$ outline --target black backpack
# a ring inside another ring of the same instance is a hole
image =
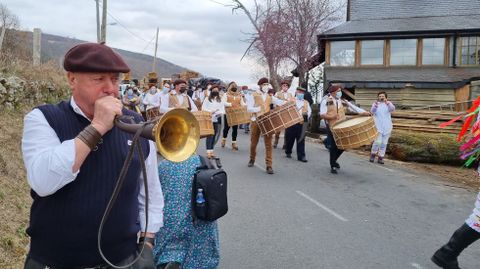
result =
[[[216,167],[212,164],[211,160],[203,156],[200,155],[201,165],[197,167],[197,170],[194,176],[192,187],[192,210],[193,220],[198,219],[206,221],[214,221],[226,214],[228,210],[227,193],[227,175],[225,171],[221,169],[222,165],[217,157],[215,160]]]

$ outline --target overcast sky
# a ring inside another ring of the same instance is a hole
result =
[[[154,39],[157,25],[160,29],[157,57],[196,71],[208,76],[217,77],[226,80],[234,80],[242,84],[251,84],[256,82],[255,78],[260,76],[258,67],[249,59],[239,62],[248,44],[242,41],[247,37],[244,33],[253,31],[246,16],[239,12],[233,15],[230,8],[222,6],[209,0],[145,0],[141,1],[123,0],[109,0],[107,5],[110,15],[107,19],[109,23],[118,23],[107,28],[107,44],[116,48],[153,55],[154,51]],[[2,0],[9,10],[19,17],[21,29],[30,31],[34,28],[40,28],[45,33],[75,38],[88,41],[96,42],[96,9],[95,0]],[[247,6],[251,5],[252,0],[244,0],[243,3]],[[230,0],[218,0],[218,2],[226,3]]]

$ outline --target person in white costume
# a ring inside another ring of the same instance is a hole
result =
[[[377,100],[372,104],[371,111],[372,115],[373,115],[376,127],[379,133],[372,145],[371,151],[370,162],[374,162],[377,155],[378,157],[378,164],[384,164],[384,158],[387,146],[388,141],[390,137],[393,127],[391,116],[391,113],[396,109],[392,102],[388,101],[386,92],[382,91],[377,94]]]

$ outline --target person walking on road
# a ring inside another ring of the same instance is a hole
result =
[[[290,87],[290,82],[286,80],[285,80],[281,82],[281,90],[275,93],[275,97],[285,101],[290,101],[294,102],[295,101],[295,97],[290,93],[288,91]],[[282,131],[277,131],[279,132],[275,132],[274,137],[273,148],[277,148],[281,132]],[[286,144],[285,137],[282,148],[284,150],[285,150]]]
[[[371,108],[371,112],[374,118],[375,124],[378,131],[377,137],[372,145],[371,151],[370,162],[374,162],[377,155],[379,164],[384,164],[384,158],[387,146],[388,141],[390,137],[393,127],[391,116],[391,113],[396,109],[392,102],[388,101],[386,92],[382,91],[377,94],[377,100],[373,103]]]
[[[285,151],[287,159],[291,157],[293,146],[296,140],[297,145],[296,149],[298,161],[307,162],[305,151],[305,137],[306,127],[309,119],[311,115],[311,109],[308,101],[304,100],[304,93],[307,90],[301,87],[297,87],[296,95],[295,97],[296,109],[302,114],[303,118],[303,122],[294,125],[290,127],[285,130]]]
[[[207,158],[215,158],[214,149],[217,137],[220,135],[221,119],[225,113],[225,106],[221,99],[219,91],[219,85],[213,85],[211,89],[210,95],[204,100],[202,107],[202,111],[206,111],[212,113],[212,122],[214,129],[214,134],[207,137],[206,142]]]
[[[250,159],[248,163],[248,167],[253,167],[255,162],[257,145],[261,135],[260,129],[256,121],[257,117],[270,111],[270,104],[279,105],[285,104],[283,103],[285,102],[271,95],[268,92],[271,87],[268,79],[264,77],[259,80],[257,83],[260,89],[251,95],[246,95],[247,111],[252,113],[250,128],[251,132]],[[265,145],[265,151],[266,171],[269,175],[274,173],[272,166],[273,164],[272,150],[273,152],[272,143],[272,134],[268,135],[264,135],[263,137]]]
[[[326,121],[327,129],[327,140],[329,140],[330,146],[330,163],[331,173],[336,174],[338,173],[337,169],[340,169],[340,165],[337,161],[343,152],[343,150],[339,149],[336,144],[334,139],[331,129],[337,122],[342,121],[346,119],[345,113],[346,108],[344,107],[342,103],[346,104],[348,109],[358,114],[363,115],[370,115],[370,113],[356,106],[345,100],[341,100],[342,94],[342,87],[336,84],[332,84],[328,89],[328,95],[323,98],[320,105],[320,117]]]
[[[238,108],[247,106],[244,102],[242,94],[239,92],[237,84],[234,82],[232,82],[228,85],[226,94],[223,95],[222,101],[226,107]],[[238,129],[238,125],[230,126],[229,122],[228,124],[226,113],[224,119],[224,124],[223,135],[221,145],[224,149],[230,128],[232,128],[232,150],[238,151],[237,139]]]

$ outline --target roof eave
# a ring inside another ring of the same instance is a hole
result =
[[[474,28],[472,29],[450,29],[432,30],[410,31],[379,32],[352,33],[332,34],[319,34],[318,38],[322,40],[345,40],[361,38],[363,39],[384,38],[394,38],[415,37],[448,36],[457,35],[476,34],[480,34],[480,28]]]

